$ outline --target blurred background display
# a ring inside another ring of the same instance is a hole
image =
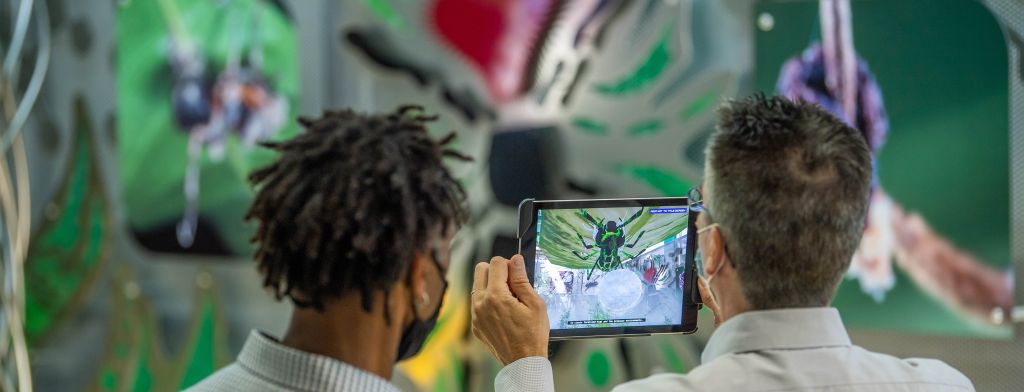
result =
[[[912,1],[854,1],[844,9],[839,1],[828,1],[820,13],[817,2],[762,2],[757,6],[756,63],[757,90],[815,101],[863,131],[873,149],[875,180],[865,235],[835,302],[848,326],[891,329],[948,335],[1007,338],[1013,335],[1010,326],[994,327],[989,322],[994,309],[1009,309],[1013,302],[1013,279],[1010,246],[1009,105],[1006,77],[1009,65],[1002,30],[982,3],[968,1],[938,0],[925,7]],[[844,87],[850,95],[844,102]]]
[[[298,91],[298,49],[293,24],[280,4],[258,1],[190,1],[162,0],[129,2],[117,8],[118,166],[123,200],[131,229],[142,246],[157,251],[224,254],[248,254],[248,232],[240,225],[251,194],[246,177],[256,166],[269,162],[270,154],[256,147],[259,141],[290,136],[297,131],[294,108]]]

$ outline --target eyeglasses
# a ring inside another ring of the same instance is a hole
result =
[[[688,203],[691,210],[699,212],[704,210],[704,198],[702,192],[702,185],[690,189],[688,193]]]
[[[710,213],[705,205],[705,201],[702,188],[703,188],[703,183],[700,186],[691,188],[688,194],[688,204],[691,211],[698,212],[707,216],[707,221],[712,222]]]

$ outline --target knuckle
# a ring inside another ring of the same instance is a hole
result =
[[[493,264],[497,264],[506,263],[507,261],[506,259],[500,256],[495,256],[491,258],[490,263]]]
[[[534,304],[535,307],[541,308],[545,308],[549,305],[545,303],[544,304],[544,299],[538,296],[531,296],[529,300],[530,303]]]
[[[495,305],[496,305],[501,302],[500,301],[499,299],[495,298],[487,298],[480,302],[480,309],[484,311],[491,309],[494,309]]]
[[[537,300],[532,300],[529,307],[533,310],[538,313],[545,313],[546,315],[546,305],[543,301]]]
[[[513,306],[513,305],[518,303],[519,301],[513,297],[509,296],[507,296],[500,298],[498,302],[498,305],[506,307]]]
[[[488,297],[484,297],[479,300],[473,304],[473,308],[477,313],[484,314],[493,306],[493,299]]]

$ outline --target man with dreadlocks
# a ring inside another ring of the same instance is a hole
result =
[[[266,288],[273,292],[278,300],[286,297],[295,305],[287,331],[280,340],[260,331],[252,331],[236,361],[193,387],[194,391],[336,390],[341,391],[398,391],[389,381],[395,363],[416,355],[436,323],[446,288],[449,247],[454,234],[467,217],[464,191],[442,162],[446,157],[467,161],[471,159],[450,148],[454,133],[437,142],[429,136],[425,124],[437,117],[423,115],[420,107],[406,106],[388,114],[366,115],[347,110],[326,112],[321,118],[298,120],[307,131],[287,141],[262,144],[280,154],[273,163],[249,175],[257,193],[245,219],[257,221],[255,257]]]

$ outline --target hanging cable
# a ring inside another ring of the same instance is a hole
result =
[[[19,8],[14,30],[12,36],[11,44],[7,52],[4,57],[3,66],[3,71],[5,75],[13,75],[16,79],[18,62],[20,58],[20,52],[25,40],[31,12],[34,0],[22,0],[19,4]],[[12,78],[11,80],[17,80]]]
[[[16,136],[21,132],[31,110],[34,106],[43,85],[50,60],[51,50],[50,32],[48,14],[45,4],[39,3],[35,15],[37,19],[36,28],[37,32],[38,48],[34,69],[29,83],[15,113],[8,123],[8,129],[3,132],[3,137],[0,141],[0,154],[5,154]],[[9,88],[14,89],[14,76],[7,75],[8,80],[7,84]]]
[[[0,388],[6,391],[22,391],[29,392],[33,389],[27,341],[24,328],[25,316],[25,300],[24,267],[28,251],[31,221],[31,196],[27,155],[22,131],[40,94],[49,64],[51,48],[49,19],[45,3],[31,0],[17,1],[18,12],[9,44],[0,43],[0,48],[6,47],[0,71],[0,110],[3,120],[0,128],[0,215],[4,221],[0,225],[0,257],[2,257],[0,298]],[[34,67],[31,77],[23,94],[16,91],[19,85],[17,77],[22,58],[21,53],[26,44],[28,28],[34,19],[36,31],[34,37],[36,52]]]

